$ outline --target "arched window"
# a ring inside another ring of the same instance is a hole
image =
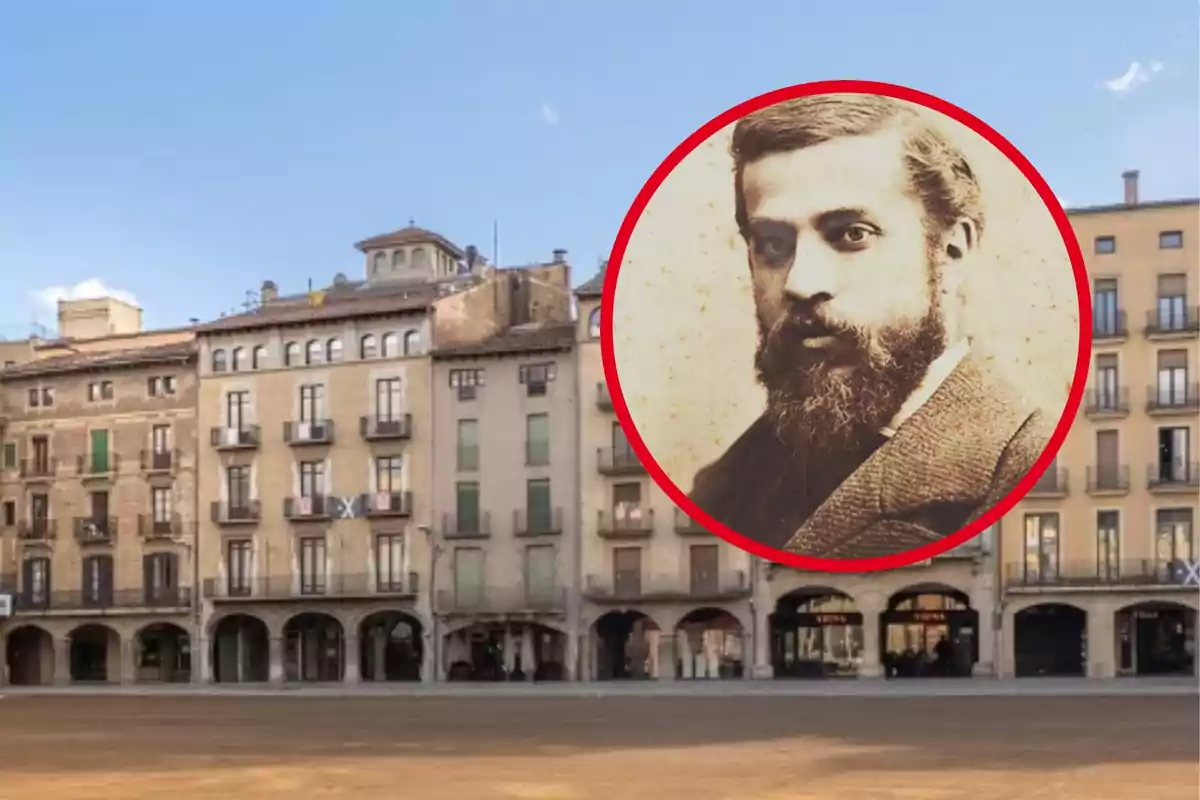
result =
[[[381,339],[381,349],[380,356],[385,358],[392,357],[398,354],[397,341],[396,333],[390,332],[383,335]]]
[[[266,356],[266,348],[263,344],[253,347],[252,354],[251,370],[257,370],[261,369],[265,366]]]
[[[601,310],[598,306],[590,313],[588,323],[588,334],[590,338],[600,338],[600,316]]]
[[[360,344],[360,359],[372,359],[377,357],[377,350],[376,337],[372,334],[367,334],[361,337]]]
[[[286,343],[284,351],[284,366],[294,366],[300,363],[300,346],[296,341]]]
[[[405,264],[405,251],[401,250],[397,250],[392,252],[392,265],[394,269],[399,268],[403,268]]]
[[[386,253],[382,252],[377,252],[373,258],[373,274],[379,275],[385,271],[386,265]]]
[[[306,343],[306,364],[319,364],[322,360],[323,350],[322,343],[318,340],[313,339]]]
[[[212,372],[225,372],[227,368],[226,352],[222,349],[217,349],[212,352]]]
[[[332,338],[327,341],[326,346],[326,360],[331,363],[337,362],[341,360],[342,350],[342,344],[340,339]]]
[[[430,262],[429,255],[425,248],[417,246],[412,252],[411,266],[414,270],[427,271],[430,269]]]
[[[404,340],[404,351],[405,355],[415,355],[419,353],[421,345],[419,331],[415,330],[410,330],[405,333]]]
[[[230,367],[231,371],[241,371],[244,365],[244,348],[240,347],[235,347],[231,350],[230,357]]]

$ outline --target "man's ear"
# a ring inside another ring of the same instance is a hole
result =
[[[944,241],[943,249],[947,257],[952,261],[957,261],[966,257],[974,251],[977,245],[978,229],[974,222],[964,217],[959,219],[947,231]]]

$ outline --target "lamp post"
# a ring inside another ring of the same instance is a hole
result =
[[[433,663],[433,682],[437,682],[440,677],[440,667],[441,661],[439,619],[435,604],[436,600],[437,565],[444,548],[438,540],[432,527],[428,525],[419,525],[417,529],[424,534],[429,552],[429,574],[427,600],[430,615],[431,635],[431,659]]]

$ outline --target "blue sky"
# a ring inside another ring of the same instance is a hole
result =
[[[491,254],[493,220],[498,220],[504,265],[543,260],[556,247],[569,249],[577,283],[591,276],[639,187],[668,152],[698,126],[734,103],[781,86],[818,79],[855,78],[898,82],[940,95],[988,121],[1028,156],[1063,200],[1074,205],[1117,201],[1123,169],[1141,169],[1143,198],[1200,195],[1197,4],[1182,0],[1139,4],[1106,0],[963,2],[753,2],[744,11],[725,0],[692,0],[682,17],[670,12],[682,2],[446,1],[77,2],[41,1],[0,5],[0,336],[21,335],[34,317],[52,324],[52,297],[104,287],[137,296],[149,326],[176,325],[231,309],[267,277],[295,290],[364,268],[353,241],[415,222]]]

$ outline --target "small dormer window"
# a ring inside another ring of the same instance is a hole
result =
[[[600,317],[601,309],[597,306],[590,314],[588,320],[588,334],[590,338],[595,339],[600,338]]]
[[[342,344],[340,339],[332,338],[327,341],[326,346],[326,360],[331,363],[335,363],[341,361],[342,351]]]
[[[376,338],[373,334],[365,334],[360,341],[360,358],[364,360],[373,359],[378,356]]]
[[[212,372],[223,372],[227,371],[227,355],[225,349],[217,349],[212,352],[211,361]]]
[[[306,364],[318,364],[322,362],[323,350],[322,343],[318,340],[310,340],[306,346]]]
[[[286,344],[284,350],[284,366],[296,366],[300,360],[300,345],[293,341]]]
[[[383,335],[381,339],[381,349],[380,356],[384,358],[395,357],[398,353],[398,338],[395,333],[390,332]]]
[[[416,355],[420,353],[421,344],[419,331],[415,330],[410,330],[405,333],[404,340],[404,351],[405,355]]]
[[[384,273],[387,263],[387,255],[383,252],[376,252],[373,259],[372,271],[374,275],[379,275]]]
[[[405,265],[405,251],[401,249],[393,251],[392,256],[392,266],[394,270],[403,269]]]
[[[239,371],[243,369],[244,365],[244,349],[241,347],[236,347],[231,350],[230,359],[230,367],[231,371]]]
[[[251,369],[256,370],[261,369],[265,366],[266,356],[266,348],[263,344],[253,347]]]
[[[423,247],[418,246],[413,249],[411,265],[412,269],[424,272],[428,271],[430,267],[429,256],[427,250]]]

